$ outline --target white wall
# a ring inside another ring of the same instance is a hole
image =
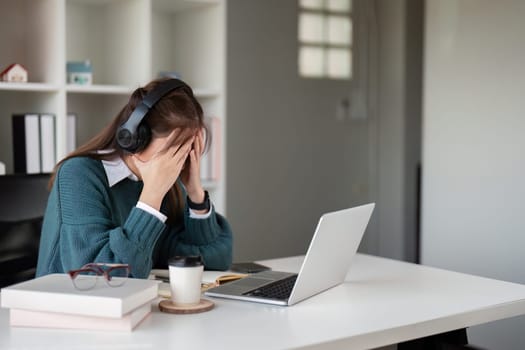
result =
[[[227,157],[227,198],[228,218],[234,229],[234,259],[255,259],[304,253],[318,218],[323,212],[373,201],[378,202],[360,251],[406,260],[415,260],[416,202],[416,166],[420,159],[421,45],[422,0],[367,0],[354,2],[354,68],[354,78],[351,82],[299,78],[297,72],[297,0],[229,0],[227,10],[227,86],[228,96]],[[362,119],[337,121],[336,108],[341,99],[350,96],[354,116],[365,115]]]
[[[375,190],[372,197],[377,203],[376,217],[377,239],[377,245],[371,252],[379,255],[402,260],[416,261],[416,232],[417,228],[416,205],[417,166],[420,161],[421,142],[420,138],[421,104],[422,20],[422,0],[377,0],[364,2],[369,9],[370,44],[377,48],[371,53],[372,69],[378,75],[372,79],[371,95],[377,94],[377,98],[373,102],[371,112],[373,116],[370,135],[370,147],[375,149],[376,155],[369,160],[376,163],[375,170],[371,172],[371,181],[377,181],[370,186]],[[377,107],[377,114],[372,109]]]
[[[424,90],[422,258],[424,264],[525,284],[525,204],[525,97],[525,2],[520,0],[493,1],[489,0],[442,0],[426,2],[426,14]],[[471,342],[492,349],[523,349],[525,342],[525,317],[472,328],[469,332]]]
[[[350,82],[299,78],[297,66],[297,0],[229,0],[227,7],[227,120],[227,198],[228,218],[234,230],[234,256],[236,260],[255,259],[304,254],[321,213],[363,203],[368,197],[358,189],[365,189],[368,179],[367,156],[367,122],[336,121],[336,108],[341,99],[350,96]]]

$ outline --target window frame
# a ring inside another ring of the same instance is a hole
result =
[[[328,8],[328,0],[322,0],[322,8],[307,7],[302,5],[301,0],[298,0],[298,31],[297,35],[298,45],[298,73],[300,78],[309,79],[351,80],[353,77],[353,45],[354,41],[353,34],[353,0],[350,0],[350,7],[348,11],[341,11],[333,10]],[[311,41],[306,41],[301,38],[301,16],[304,14],[321,15],[323,20],[323,40],[319,42]],[[322,53],[322,75],[306,75],[301,70],[301,52],[303,48],[308,48],[321,49]],[[348,44],[338,43],[331,43],[329,40],[329,18],[338,17],[348,19],[350,23],[350,39]],[[329,51],[332,49],[344,49],[349,55],[349,76],[333,76],[329,74]]]

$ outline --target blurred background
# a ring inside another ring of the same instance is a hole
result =
[[[519,283],[525,283],[525,204],[525,101],[525,39],[525,2],[517,0],[492,1],[478,0],[353,0],[351,14],[351,74],[349,78],[309,77],[301,73],[301,49],[310,39],[301,36],[302,27],[309,19],[295,1],[229,0],[227,16],[227,103],[228,109],[227,156],[227,210],[236,233],[235,252],[238,258],[247,259],[273,257],[304,253],[318,218],[324,212],[373,201],[378,205],[359,251]],[[493,349],[522,349],[525,343],[525,318],[521,317],[469,329],[471,343]]]
[[[326,212],[376,201],[377,206],[360,248],[360,252],[525,284],[525,223],[524,219],[525,177],[525,65],[525,1],[518,0],[129,0],[2,0],[0,70],[19,62],[28,73],[26,85],[10,81],[0,83],[0,158],[9,174],[15,173],[10,115],[31,113],[55,115],[55,155],[58,161],[70,150],[72,129],[76,146],[86,141],[120,110],[131,90],[159,75],[178,76],[192,85],[213,127],[214,144],[202,176],[218,211],[227,216],[234,230],[234,260],[253,260],[305,254],[319,217]],[[469,328],[470,343],[492,349],[522,349],[525,342],[525,316]],[[66,67],[76,67],[76,72],[66,71]]]

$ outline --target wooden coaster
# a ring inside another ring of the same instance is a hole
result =
[[[207,299],[201,299],[199,303],[194,305],[174,305],[171,300],[164,300],[160,301],[159,306],[160,311],[168,313],[181,314],[189,314],[205,312],[210,310],[214,308],[214,303]]]

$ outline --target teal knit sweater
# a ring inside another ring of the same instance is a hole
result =
[[[136,207],[143,185],[141,181],[124,180],[110,187],[101,161],[85,157],[77,157],[65,161],[58,170],[54,184],[49,197],[42,230],[36,276],[54,273],[62,273],[72,269],[77,269],[90,262],[119,263],[130,264],[132,277],[146,278],[153,267],[165,268],[170,257],[177,255],[202,255],[206,269],[226,270],[232,262],[232,235],[230,227],[225,218],[215,212],[213,208],[210,217],[205,219],[189,218],[189,209],[185,205],[184,218],[170,227],[153,215]]]

